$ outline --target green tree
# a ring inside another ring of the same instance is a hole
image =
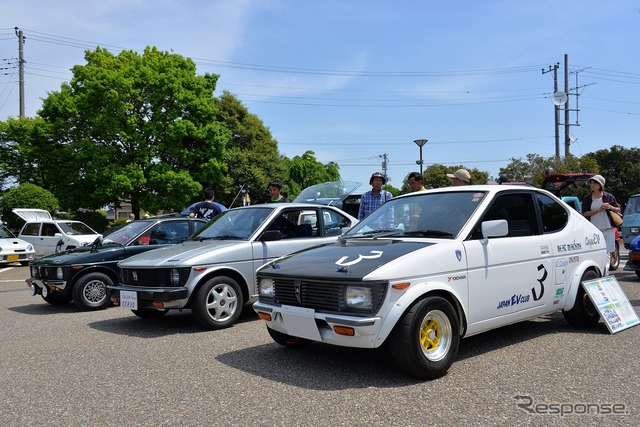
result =
[[[277,142],[272,136],[269,130],[257,116],[249,112],[247,108],[231,93],[224,91],[217,101],[218,109],[216,117],[219,122],[223,123],[230,134],[224,161],[228,167],[228,171],[213,187],[216,191],[216,199],[229,206],[242,186],[248,190],[253,201],[259,202],[266,198],[266,192],[269,181],[273,179],[280,179],[284,184],[283,192],[287,194],[288,190],[287,185],[288,177],[287,158],[279,153]],[[240,205],[240,200],[236,198],[235,206]]]
[[[331,162],[325,165],[318,161],[315,157],[315,152],[308,150],[301,156],[296,156],[291,159],[289,163],[289,179],[288,183],[289,189],[289,197],[292,198],[305,188],[312,185],[330,181],[340,181],[339,167],[337,163]]]
[[[52,193],[36,185],[30,183],[26,183],[10,189],[5,192],[0,200],[0,215],[3,221],[7,223],[10,229],[15,229],[20,228],[23,223],[23,221],[11,211],[15,208],[21,208],[42,209],[47,211],[52,215],[59,209],[59,205],[58,201]]]
[[[132,51],[124,51],[115,56],[102,47],[85,54],[87,64],[73,67],[73,79],[47,97],[39,114],[49,126],[49,134],[56,143],[50,149],[58,158],[54,185],[48,178],[44,181],[58,197],[65,208],[76,209],[80,207],[99,208],[110,203],[118,204],[124,200],[130,201],[135,212],[142,207],[152,213],[162,209],[180,210],[201,193],[202,187],[220,181],[227,168],[222,161],[229,133],[216,118],[216,104],[213,96],[218,76],[210,74],[197,77],[195,63],[178,55],[147,47],[142,55]],[[20,175],[19,181],[26,181],[27,177]]]
[[[451,186],[451,179],[446,175],[454,173],[457,170],[462,168],[468,170],[471,176],[471,180],[472,184],[486,184],[488,179],[488,173],[481,171],[476,168],[472,169],[461,165],[459,166],[448,167],[440,164],[434,164],[429,166],[423,174],[423,185],[427,188],[431,186],[435,188]]]

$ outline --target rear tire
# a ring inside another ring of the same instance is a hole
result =
[[[610,254],[610,271],[614,271],[618,269],[620,262],[620,255],[619,251],[620,251],[619,247],[616,243],[615,251]]]
[[[571,326],[582,328],[594,327],[599,321],[600,317],[599,313],[581,284],[579,286],[574,305],[570,310],[562,312],[565,319]],[[580,282],[596,279],[600,276],[592,270],[588,270],[583,275]]]
[[[225,276],[219,276],[211,279],[204,283],[197,292],[192,302],[192,313],[196,321],[205,328],[211,330],[223,329],[229,327],[236,322],[241,314],[244,304],[244,300],[242,290],[236,281],[229,277]]]
[[[285,334],[267,327],[267,330],[272,339],[277,343],[283,346],[290,348],[300,348],[305,347],[312,343],[312,341],[307,339],[296,337],[289,335]]]
[[[439,377],[446,373],[454,361],[460,342],[460,329],[458,315],[451,303],[442,297],[432,296],[423,299],[417,302],[405,313],[396,326],[390,338],[389,348],[393,359],[399,367],[411,375],[425,379],[431,379]]]

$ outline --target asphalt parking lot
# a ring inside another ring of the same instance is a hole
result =
[[[160,319],[145,321],[118,307],[95,312],[80,312],[74,305],[52,306],[31,295],[24,281],[29,269],[17,266],[0,270],[0,426],[68,425],[167,426],[233,425],[272,426],[556,425],[639,425],[640,326],[611,335],[602,321],[596,329],[583,331],[570,328],[560,313],[513,325],[462,340],[457,359],[445,377],[431,381],[419,381],[398,372],[386,350],[359,350],[315,344],[300,350],[286,349],[273,342],[251,309],[246,309],[240,322],[227,330],[206,331],[197,326],[188,312],[172,312]],[[626,255],[615,275],[636,311],[640,313],[640,280],[634,273],[622,271]]]

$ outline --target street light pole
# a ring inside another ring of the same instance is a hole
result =
[[[420,154],[419,160],[415,163],[420,165],[420,173],[422,176],[423,172],[423,165],[422,150],[423,146],[429,141],[426,139],[418,139],[413,141],[419,146],[419,156]]]

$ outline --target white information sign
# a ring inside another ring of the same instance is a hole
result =
[[[609,276],[582,282],[584,288],[603,319],[610,333],[615,333],[631,327],[640,324],[640,319],[614,276]]]

